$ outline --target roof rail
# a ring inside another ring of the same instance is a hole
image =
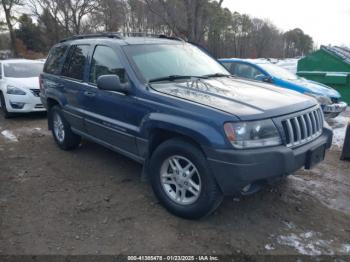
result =
[[[170,36],[164,35],[160,34],[162,35],[158,35],[158,38],[170,39],[171,40],[184,41],[185,43],[185,40],[183,38],[175,36]]]
[[[181,41],[185,41],[185,40],[179,37],[175,36],[170,36],[163,34],[159,34],[143,32],[125,32],[127,33],[122,33],[122,36],[141,37],[149,37],[160,38],[174,40]]]
[[[122,35],[119,34],[121,33],[110,32],[106,32],[104,33],[95,33],[91,34],[75,35],[71,37],[66,38],[61,40],[60,43],[72,40],[84,39],[89,38],[96,38],[101,37],[110,38],[123,39]]]
[[[135,37],[150,37],[166,39],[181,41],[185,41],[185,40],[179,37],[175,36],[169,36],[162,34],[156,34],[141,32],[128,32],[124,33],[112,32],[106,32],[102,33],[97,33],[81,35],[77,35],[70,37],[64,39],[60,41],[60,43],[72,40],[84,39],[89,38],[97,38],[101,37],[110,38],[123,39],[123,38],[128,36]]]

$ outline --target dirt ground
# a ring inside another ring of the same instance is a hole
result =
[[[0,254],[151,254],[271,254],[350,254],[350,162],[339,161],[340,152],[336,149],[329,151],[324,162],[311,171],[300,171],[274,187],[270,187],[255,195],[242,198],[226,198],[216,213],[199,221],[187,221],[171,215],[159,205],[152,192],[150,185],[140,180],[141,166],[126,158],[85,140],[78,150],[67,152],[62,151],[55,145],[51,135],[46,128],[46,117],[42,115],[29,115],[6,120],[0,116]]]

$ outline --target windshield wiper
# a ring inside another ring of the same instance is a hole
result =
[[[170,75],[168,76],[162,77],[150,79],[149,82],[149,83],[153,82],[166,81],[174,81],[179,79],[183,79],[198,78],[207,78],[205,77],[197,76],[181,75]]]
[[[213,73],[215,74],[210,74],[202,76],[203,77],[207,78],[216,77],[228,77],[232,76],[232,75],[220,73]]]

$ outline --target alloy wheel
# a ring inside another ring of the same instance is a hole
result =
[[[188,159],[182,156],[175,155],[168,158],[164,161],[162,165],[160,170],[160,174],[161,184],[165,192],[170,199],[176,203],[182,205],[188,205],[192,204],[197,201],[200,195],[202,187],[201,179],[198,170],[194,164]]]
[[[61,143],[63,142],[65,138],[65,134],[64,125],[61,117],[58,113],[54,113],[53,118],[53,125],[54,133],[58,141]]]

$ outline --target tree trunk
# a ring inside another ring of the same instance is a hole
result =
[[[15,57],[19,56],[18,55],[18,51],[16,45],[16,38],[11,21],[11,16],[10,12],[11,10],[7,8],[5,3],[3,3],[2,2],[5,13],[6,22],[9,30],[11,43],[12,50]]]

